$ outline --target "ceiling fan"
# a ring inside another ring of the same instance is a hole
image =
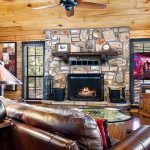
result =
[[[69,17],[74,15],[74,8],[75,6],[83,8],[96,9],[102,9],[106,8],[106,5],[105,4],[101,4],[90,2],[84,2],[81,0],[60,0],[60,1],[59,3],[45,6],[35,7],[37,8],[32,8],[32,9],[36,10],[48,8],[51,8],[59,5],[65,8],[66,12],[66,15]]]

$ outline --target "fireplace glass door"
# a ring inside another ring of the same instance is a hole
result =
[[[85,101],[103,101],[104,93],[104,78],[103,74],[69,74],[68,77],[68,98],[69,100],[80,101],[80,100]]]

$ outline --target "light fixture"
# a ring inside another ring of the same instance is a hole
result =
[[[71,11],[75,5],[76,6],[77,6],[77,2],[73,0],[60,0],[60,5],[64,7],[67,11]]]
[[[4,96],[4,86],[7,85],[15,85],[22,84],[22,82],[20,81],[13,75],[3,66],[1,60],[0,63],[0,84],[1,94],[0,92],[1,96]]]

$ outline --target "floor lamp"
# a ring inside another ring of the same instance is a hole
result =
[[[4,89],[5,85],[15,85],[22,84],[22,82],[20,81],[13,75],[4,67],[3,66],[1,62],[0,63],[0,89],[1,89],[0,93],[1,91],[0,96],[4,96]]]

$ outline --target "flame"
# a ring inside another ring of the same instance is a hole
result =
[[[84,87],[83,90],[83,92],[87,92],[90,91],[88,87]]]
[[[92,97],[96,96],[96,91],[94,90],[90,90],[89,87],[85,87],[83,88],[79,91],[78,95],[82,97]]]

